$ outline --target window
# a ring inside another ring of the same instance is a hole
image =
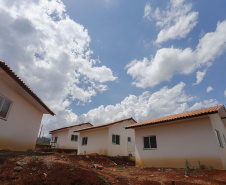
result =
[[[11,103],[10,101],[6,99],[2,96],[0,96],[0,117],[5,119],[7,116],[7,114],[9,110]]]
[[[128,137],[128,142],[131,142],[131,137]]]
[[[77,142],[78,138],[78,136],[76,135],[71,135],[71,141],[73,141]]]
[[[156,149],[157,148],[156,137],[157,136],[147,136],[149,137],[144,137],[144,149]]]
[[[82,140],[82,145],[87,145],[88,137],[83,137]]]
[[[56,135],[55,138],[54,142],[57,142],[58,137]]]
[[[223,148],[222,139],[221,141],[220,132],[217,130],[215,130],[218,140],[219,146]]]
[[[120,135],[112,135],[112,142],[113,144],[117,144],[120,145]]]

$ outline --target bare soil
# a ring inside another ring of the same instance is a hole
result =
[[[134,162],[122,157],[109,157],[97,154],[79,155],[56,153],[35,153],[29,157],[26,152],[20,152],[0,151],[0,185],[25,185],[30,184],[34,185],[51,184],[67,185],[68,184],[117,184],[124,185],[128,184],[135,185],[174,185],[172,184],[181,185],[226,185],[226,171],[222,170],[194,170],[190,171],[190,176],[185,176],[184,169],[162,168],[148,168],[136,167]],[[19,172],[14,171],[14,168],[20,165],[23,169]],[[98,164],[103,166],[102,170],[94,168],[94,164]],[[20,164],[16,164],[18,161]]]

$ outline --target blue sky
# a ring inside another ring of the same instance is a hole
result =
[[[225,74],[226,64],[226,1],[203,1],[181,0],[161,1],[155,0],[143,1],[95,0],[91,1],[85,0],[31,1],[21,0],[17,1],[0,1],[0,34],[1,60],[10,66],[21,78],[57,115],[53,117],[44,115],[43,121],[45,136],[49,130],[84,122],[90,122],[94,124],[100,124],[130,117],[140,121],[166,115],[173,114],[220,104],[225,104],[226,96]]]

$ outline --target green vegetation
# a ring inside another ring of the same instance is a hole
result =
[[[65,161],[71,161],[69,159],[65,158],[61,159]]]
[[[74,155],[77,155],[77,153],[75,151],[70,154]]]
[[[35,172],[37,170],[34,166],[32,169],[32,172]]]
[[[34,161],[35,160],[38,160],[40,158],[37,156],[33,156]]]
[[[26,153],[28,156],[32,156],[34,153],[35,152],[31,149],[27,149]]]
[[[103,176],[98,176],[100,179],[109,185],[110,185],[109,181]]]
[[[121,170],[125,170],[125,167],[118,167],[114,169]]]
[[[185,174],[186,176],[190,176],[190,165],[188,161],[186,159],[185,164]]]
[[[74,168],[72,168],[68,171],[73,172],[74,172]]]

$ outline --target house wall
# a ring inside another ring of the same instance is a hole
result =
[[[54,141],[54,138],[57,136],[58,137],[57,142],[55,145],[56,148],[68,149],[68,129],[64,129],[66,130],[55,131],[57,132],[52,133],[52,136],[51,141]]]
[[[96,153],[106,155],[108,155],[108,128],[104,127],[105,128],[87,130],[87,131],[80,132],[80,136],[78,150],[78,154],[85,154]],[[82,145],[82,138],[84,137],[88,137],[88,140],[87,145]]]
[[[226,129],[220,116],[218,115],[220,114],[212,114],[214,115],[210,115],[210,119],[212,124],[213,132],[215,132],[215,130],[218,130],[220,134],[221,139],[223,146],[224,147],[220,147],[218,141],[217,137],[215,137],[215,141],[216,145],[218,145],[217,151],[219,152],[220,156],[223,166],[224,169],[226,169],[226,139],[225,141],[226,137]],[[225,140],[224,138],[225,136]]]
[[[125,129],[124,127],[128,126],[129,125],[134,124],[134,121],[130,120],[127,120],[120,123],[109,126],[108,143],[108,155],[111,156],[128,156],[129,154],[133,154],[131,155],[135,156],[135,136],[134,129]],[[112,143],[112,137],[113,133],[115,135],[120,135],[120,145]],[[131,137],[131,141],[129,144],[128,141],[128,137]]]
[[[148,126],[142,127],[135,129],[135,136],[136,144],[135,148],[136,154],[136,166],[157,167],[169,167],[184,168],[186,159],[193,166],[198,166],[198,161],[208,166],[212,165],[218,169],[223,169],[223,167],[219,153],[219,147],[216,141],[216,136],[213,130],[212,125],[210,120],[207,116],[206,118],[195,119],[191,120],[173,122],[168,124],[152,126]],[[157,149],[143,149],[143,136],[151,136],[156,135],[157,145]]]
[[[70,128],[68,134],[68,145],[67,143],[68,149],[78,149],[79,138],[80,134],[79,132],[73,132],[78,130],[81,129],[86,128],[92,126],[89,124],[83,124],[85,125],[81,125]],[[71,141],[71,135],[77,135],[78,137],[78,141]]]
[[[39,129],[42,118],[43,113],[41,112],[25,99],[17,93],[7,85],[0,79],[0,94],[12,102],[8,115],[7,120],[1,119],[0,117],[0,149],[7,149],[17,151],[24,151],[28,149],[34,149]]]
[[[56,148],[69,149],[78,149],[79,136],[79,132],[73,132],[81,129],[86,128],[92,126],[89,124],[85,124],[83,125],[77,125],[73,127],[53,132],[52,133],[51,141],[54,141],[55,136],[58,136],[57,145],[56,143]],[[71,141],[71,135],[78,135],[78,141]]]

